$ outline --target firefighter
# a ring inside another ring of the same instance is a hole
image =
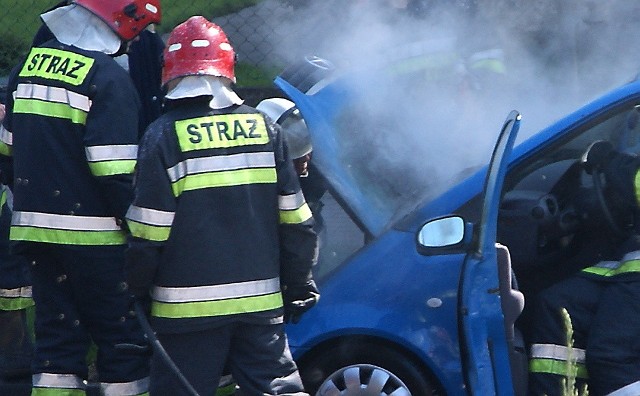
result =
[[[562,379],[574,374],[579,388],[586,383],[589,395],[640,395],[640,343],[638,339],[640,320],[640,235],[636,224],[635,229],[627,238],[621,238],[616,252],[606,259],[584,269],[575,275],[544,290],[536,295],[530,356],[530,394],[537,396],[544,394],[549,396],[562,395]],[[639,198],[636,192],[640,187],[640,157],[615,151],[609,142],[601,141],[592,144],[581,158],[587,173],[600,172],[605,175],[611,202],[615,202],[616,209],[622,213],[629,212],[637,219],[640,213]],[[563,308],[568,312],[573,330],[573,345],[568,345],[565,319],[561,313]],[[568,363],[574,365],[573,373],[567,369]]]
[[[319,224],[322,203],[320,199],[327,189],[323,179],[318,173],[316,168],[311,165],[312,153],[312,143],[310,134],[302,115],[293,102],[287,99],[276,97],[263,100],[255,107],[264,113],[281,127],[287,146],[290,158],[292,158],[296,172],[300,177],[300,183],[306,200],[312,212],[316,224],[315,228],[318,233],[320,229]]]
[[[317,238],[313,228],[313,218],[301,192],[292,162],[288,158],[279,127],[254,108],[245,105],[233,90],[235,53],[224,32],[202,16],[193,16],[175,28],[166,41],[162,82],[166,89],[164,114],[149,126],[142,140],[137,163],[134,201],[126,215],[131,237],[126,256],[125,271],[130,288],[141,302],[150,297],[151,323],[160,341],[179,369],[199,393],[208,394],[215,392],[226,361],[243,394],[304,394],[301,380],[287,344],[283,321],[294,322],[319,299],[319,294],[311,275],[311,269],[316,252]],[[154,354],[151,366],[151,395],[175,395],[184,394],[168,364]]]
[[[97,367],[102,393],[106,395],[135,395],[148,391],[148,355],[124,353],[116,348],[118,344],[144,345],[145,340],[136,318],[131,313],[131,304],[123,272],[126,234],[122,221],[132,198],[132,178],[137,152],[139,99],[130,78],[113,58],[126,50],[127,44],[150,24],[160,22],[160,7],[157,0],[74,0],[68,4],[42,14],[41,18],[55,38],[32,48],[9,82],[7,113],[0,132],[3,178],[10,186],[14,195],[14,209],[10,234],[16,253],[26,257],[30,263],[36,312],[35,327],[36,345],[32,367],[32,394],[84,394],[87,375],[86,354],[92,340],[97,346]]]
[[[0,326],[0,373],[3,378],[9,380],[24,377],[30,375],[30,368],[32,348],[31,330],[28,325],[27,316],[32,316],[34,303],[32,297],[32,293],[27,261],[22,257],[10,254],[9,241],[9,230],[11,219],[11,204],[12,200],[11,191],[4,185],[0,185],[0,274]],[[5,113],[4,104],[0,104],[0,123],[4,117]]]

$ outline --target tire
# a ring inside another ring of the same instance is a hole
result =
[[[300,364],[300,371],[307,393],[318,396],[345,396],[392,395],[432,396],[437,395],[436,388],[429,378],[407,357],[387,347],[370,342],[345,344],[324,350],[307,361]]]

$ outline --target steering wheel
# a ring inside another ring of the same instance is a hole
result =
[[[602,169],[598,168],[593,170],[592,175],[594,189],[599,206],[605,219],[606,223],[609,228],[615,235],[623,238],[629,236],[630,231],[622,229],[614,218],[605,197],[602,181],[603,174]]]

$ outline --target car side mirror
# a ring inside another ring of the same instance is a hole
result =
[[[463,246],[467,232],[467,225],[462,217],[453,215],[431,220],[423,225],[417,234],[417,245],[420,253],[428,255],[445,253],[448,250],[456,249]]]

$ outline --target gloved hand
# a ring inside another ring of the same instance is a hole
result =
[[[592,143],[583,154],[581,158],[581,163],[586,173],[591,174],[596,170],[605,167],[612,158],[617,154],[611,142],[600,140]]]
[[[283,286],[284,312],[284,319],[285,323],[298,323],[302,315],[314,306],[320,298],[320,294],[313,280],[309,280],[306,284],[299,286]]]

